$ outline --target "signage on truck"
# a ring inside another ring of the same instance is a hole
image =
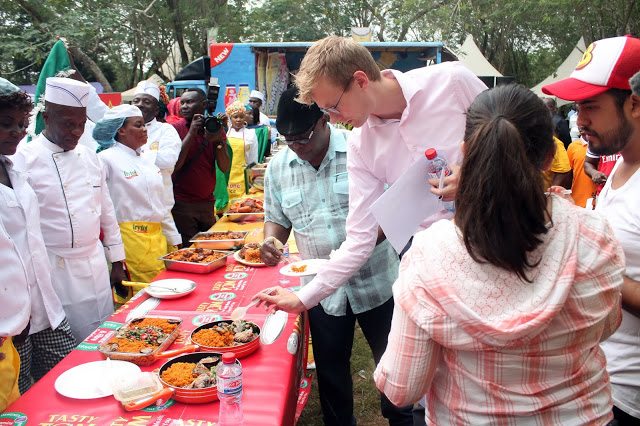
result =
[[[210,64],[211,68],[221,64],[228,58],[231,53],[233,47],[233,43],[214,43],[209,45],[209,54],[211,63]]]

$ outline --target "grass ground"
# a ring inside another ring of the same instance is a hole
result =
[[[370,350],[360,328],[356,327],[353,350],[352,349],[351,365],[354,393],[354,414],[359,426],[380,426],[388,424],[380,413],[379,395],[375,387],[372,376],[375,366]],[[306,406],[300,417],[298,426],[323,426],[317,383],[314,376],[312,390]]]

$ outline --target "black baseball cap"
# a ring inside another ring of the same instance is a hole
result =
[[[298,96],[298,89],[294,87],[283,92],[279,100],[277,112],[276,127],[279,133],[284,136],[288,136],[299,135],[309,131],[318,120],[324,114],[315,103],[311,105],[301,104],[294,99]]]

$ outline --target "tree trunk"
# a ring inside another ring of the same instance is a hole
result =
[[[68,49],[75,61],[83,64],[87,69],[91,71],[96,78],[99,83],[103,86],[105,92],[113,92],[113,89],[109,82],[100,68],[96,63],[77,46],[68,46]]]
[[[175,37],[180,51],[181,59],[181,66],[186,66],[189,62],[188,54],[185,45],[182,19],[180,9],[179,0],[167,0],[167,5],[171,13],[172,22],[173,24]]]

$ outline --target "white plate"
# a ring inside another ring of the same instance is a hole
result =
[[[267,265],[261,262],[257,263],[249,262],[245,260],[240,256],[239,251],[236,251],[233,256],[236,261],[242,264],[247,266],[262,267],[266,266]]]
[[[269,345],[275,342],[281,334],[286,324],[288,319],[288,315],[286,311],[277,310],[268,315],[267,316],[263,325],[260,335],[260,339],[261,343],[265,345]]]
[[[153,282],[144,289],[150,296],[161,299],[173,299],[182,297],[194,291],[196,287],[196,283],[190,280],[184,279],[166,279]]]
[[[100,361],[91,362],[79,365],[68,370],[61,374],[56,380],[54,386],[57,392],[67,397],[75,399],[94,399],[112,395],[111,378],[117,375],[133,375],[141,372],[141,369],[136,365],[130,362],[114,360]]]
[[[298,277],[313,275],[317,274],[321,269],[328,261],[328,259],[308,259],[291,263],[284,266],[280,269],[280,273],[285,276]],[[293,266],[300,267],[305,264],[307,267],[304,272],[294,272],[292,269]]]

